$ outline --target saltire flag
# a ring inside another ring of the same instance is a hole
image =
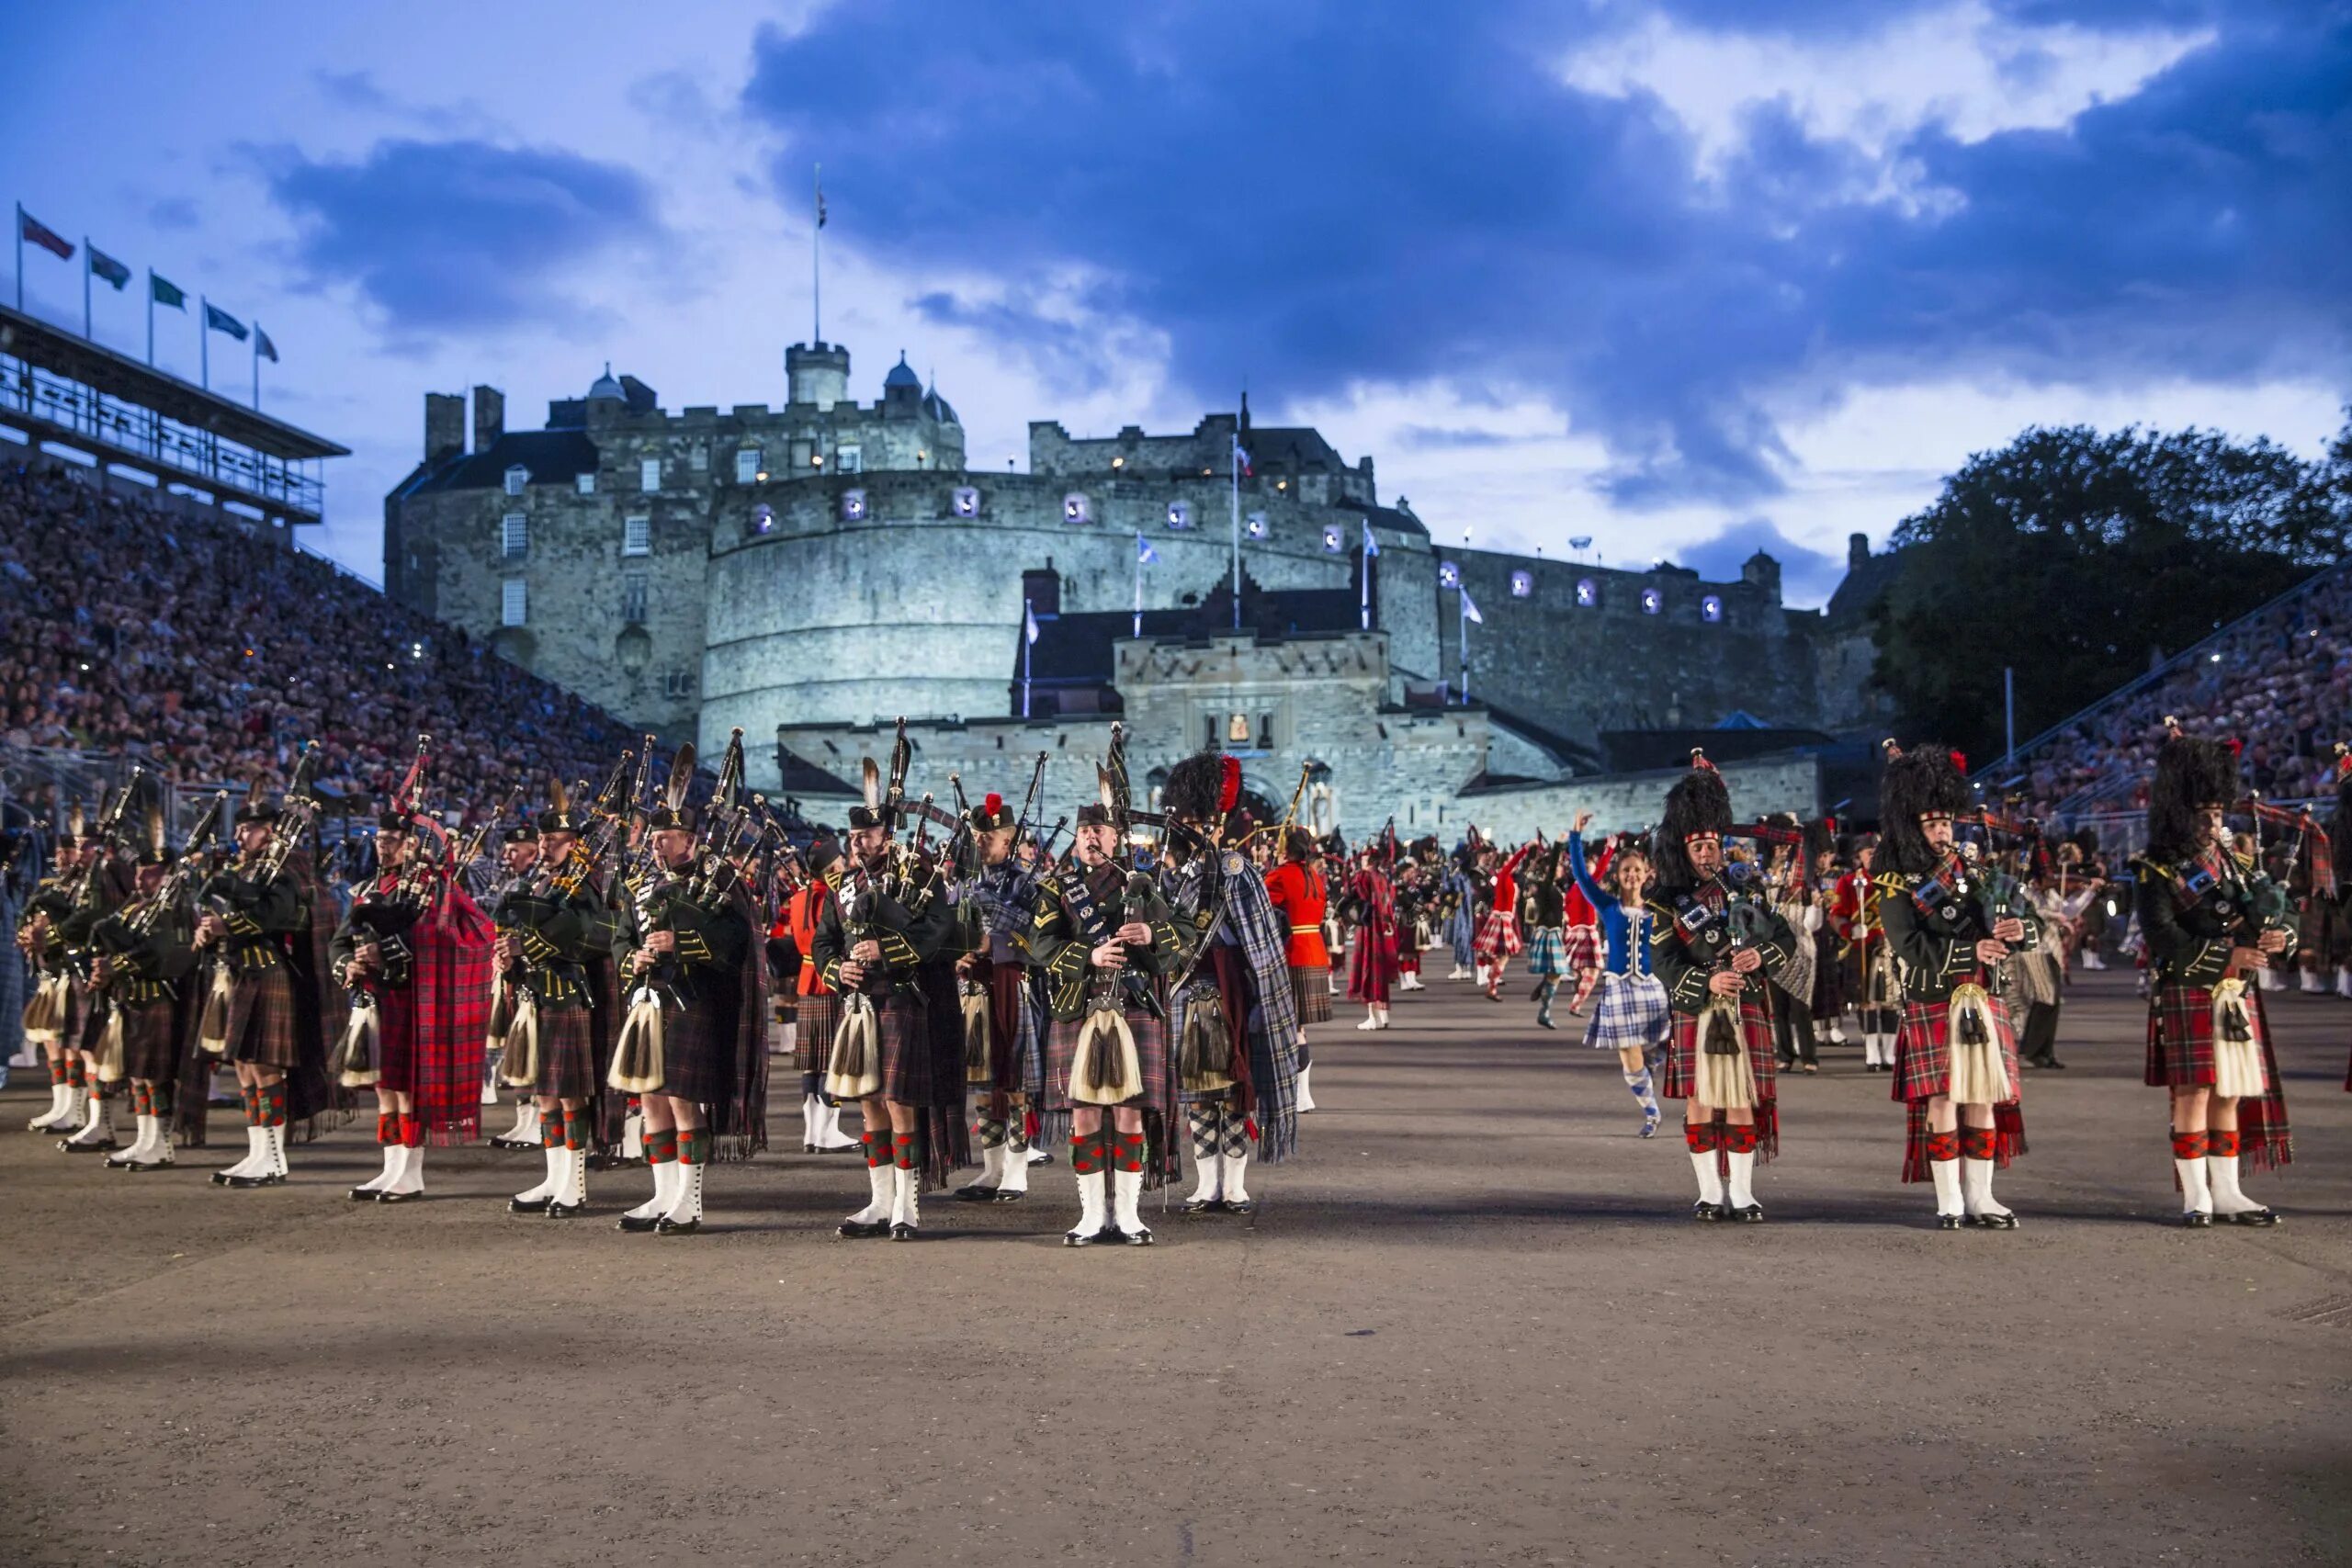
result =
[[[269,360],[274,363],[279,362],[279,355],[268,335],[256,322],[254,329],[256,342],[256,352],[259,356]]]
[[[1137,547],[1137,564],[1156,564],[1159,558],[1153,546],[1138,532],[1136,536]]]
[[[75,253],[74,245],[19,208],[20,239],[32,243],[51,252],[62,260],[71,260]]]
[[[109,284],[119,292],[126,288],[131,276],[130,269],[123,263],[107,254],[91,243],[86,250],[87,265],[91,273]]]
[[[1034,606],[1024,601],[1024,641],[1029,644],[1035,644],[1039,638],[1039,626],[1034,614]]]
[[[1468,621],[1483,625],[1483,617],[1464,586],[1461,591],[1461,602],[1462,613]]]
[[[1254,470],[1250,455],[1239,443],[1237,436],[1232,442],[1232,454],[1234,461],[1238,464],[1241,477],[1254,477]]]
[[[185,310],[186,299],[185,292],[168,280],[150,271],[151,297],[154,303],[175,309]]]
[[[1368,517],[1362,520],[1363,532],[1363,552],[1366,557],[1377,557],[1381,552],[1375,536],[1370,526]]]
[[[220,309],[207,302],[205,306],[205,325],[208,330],[222,332],[241,342],[248,337],[248,330],[244,324]]]

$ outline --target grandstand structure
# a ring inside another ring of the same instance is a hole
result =
[[[35,449],[94,467],[126,489],[165,493],[266,526],[275,540],[291,546],[295,527],[322,521],[325,460],[349,455],[348,448],[193,384],[18,310],[0,306],[0,424]]]

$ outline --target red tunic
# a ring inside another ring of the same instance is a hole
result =
[[[1300,862],[1286,861],[1265,874],[1267,895],[1288,927],[1286,964],[1292,969],[1329,968],[1330,959],[1323,933],[1329,893],[1322,874]]]

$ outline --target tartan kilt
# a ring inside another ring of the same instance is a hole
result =
[[[411,1094],[417,1092],[416,1071],[419,1055],[416,1047],[417,1018],[413,998],[406,988],[388,988],[378,995],[377,1006],[380,1078],[375,1087],[385,1091]]]
[[[1776,1055],[1770,1010],[1758,998],[1761,989],[1751,976],[1750,987],[1740,998],[1738,1013],[1740,1035],[1747,1049],[1759,1109],[1775,1099]],[[1696,1080],[1701,1016],[1674,1011],[1672,1015],[1672,1040],[1657,1090],[1666,1099],[1688,1099]]]
[[[538,1053],[531,1092],[537,1096],[586,1100],[595,1095],[603,1084],[601,1064],[597,1061],[592,1011],[581,1006],[541,1007],[537,1012]]]
[[[1596,924],[1569,925],[1562,931],[1562,960],[1570,973],[1602,969],[1605,964],[1605,941],[1601,928]]]
[[[2345,913],[2335,899],[2315,894],[2309,897],[2299,919],[2298,951],[2303,968],[2320,971],[2352,965],[2352,942],[2348,942]]]
[[[1561,927],[1545,926],[1537,928],[1527,949],[1529,974],[1538,976],[1559,976],[1570,972],[1566,941]]]
[[[1516,917],[1510,911],[1498,908],[1489,911],[1477,926],[1473,943],[1474,955],[1481,959],[1488,959],[1498,955],[1506,958],[1521,951],[1523,946]]]
[[[715,1105],[729,1100],[735,1043],[724,1025],[718,998],[701,996],[684,1007],[662,1009],[663,1083],[651,1093],[704,1105]]]
[[[297,1012],[290,975],[282,963],[238,972],[231,993],[222,1061],[291,1070],[300,1064]]]
[[[181,1035],[175,1025],[175,1008],[170,1000],[164,999],[142,1006],[119,1008],[123,1022],[123,1070],[125,1078],[168,1084],[175,1081],[179,1071]]]
[[[876,999],[876,1032],[880,1060],[881,1097],[895,1103],[913,1107],[930,1107],[935,1100],[933,1042],[930,1037],[929,999],[919,990],[895,990],[888,997]]]
[[[2217,1076],[2212,1036],[2211,988],[2160,980],[2151,998],[2144,1083],[2152,1087],[2211,1087]],[[2262,1056],[2267,1089],[2261,1097],[2242,1099],[2237,1103],[2243,1156],[2258,1168],[2280,1168],[2291,1162],[2291,1135],[2274,1046],[2259,987],[2249,983],[2244,994],[2251,1029]]]
[[[99,1052],[106,1026],[107,1010],[102,1003],[103,998],[82,982],[76,981],[72,984],[71,1027],[60,1036],[72,1049],[95,1056]]]
[[[1170,1039],[1164,1021],[1132,1008],[1122,1010],[1136,1048],[1143,1090],[1123,1105],[1155,1107],[1174,1103],[1174,1076]],[[1085,1023],[1084,1017],[1075,1020],[1053,1020],[1046,1036],[1045,1108],[1049,1112],[1068,1112],[1077,1108],[1069,1094],[1069,1083],[1080,1037]]]
[[[1906,998],[1903,1005],[1896,1045],[1896,1068],[1892,1076],[1891,1099],[1900,1103],[1919,1104],[1948,1092],[1951,1072],[1951,1008],[1948,1002]],[[2013,1093],[2004,1104],[2017,1104],[2022,1080],[2013,1025],[2002,998],[1988,995],[1988,1007],[2003,1064]]]
[[[795,1069],[802,1075],[825,1072],[833,1037],[841,1020],[842,999],[838,994],[800,994],[797,998],[796,1021]]]
[[[1290,971],[1296,1004],[1298,1021],[1301,1025],[1328,1021],[1332,1018],[1330,998],[1329,964],[1306,966],[1292,966]],[[1139,1035],[1137,1042],[1140,1050],[1142,1041]]]
[[[1586,1032],[1585,1043],[1589,1047],[1617,1051],[1638,1048],[1646,1055],[1662,1051],[1670,1037],[1669,1021],[1672,1016],[1664,985],[1655,976],[1607,975],[1601,976],[1600,999]]]

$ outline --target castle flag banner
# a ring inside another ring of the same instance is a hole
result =
[[[1156,564],[1159,559],[1155,549],[1139,532],[1136,536],[1137,547],[1137,564]]]
[[[205,325],[209,330],[221,332],[239,341],[244,341],[248,335],[248,330],[243,322],[208,302],[205,306]]]
[[[1463,615],[1470,622],[1483,625],[1483,616],[1464,586],[1461,591],[1461,606]]]

